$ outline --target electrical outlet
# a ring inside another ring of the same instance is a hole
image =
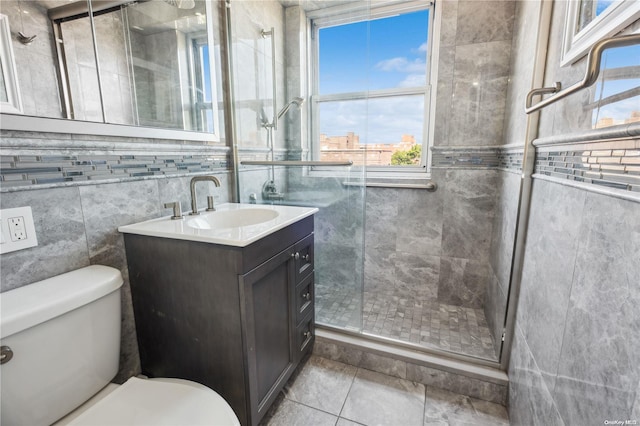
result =
[[[0,254],[6,253],[31,247],[38,246],[34,223],[32,215],[32,211],[30,207],[21,207],[17,208],[0,210]]]
[[[24,221],[24,217],[21,216],[17,217],[9,218],[9,226],[10,237],[13,242],[22,240],[26,240],[27,238]]]

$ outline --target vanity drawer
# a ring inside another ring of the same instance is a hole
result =
[[[315,328],[314,315],[310,315],[305,317],[301,323],[296,327],[296,362],[303,358],[309,349],[310,350],[313,345]]]
[[[299,282],[314,270],[314,235],[312,233],[295,244],[294,246],[296,274],[296,282]]]
[[[311,273],[300,283],[296,286],[296,300],[295,304],[296,310],[296,324],[299,324],[305,316],[309,314],[310,311],[313,316],[314,296],[314,274]]]

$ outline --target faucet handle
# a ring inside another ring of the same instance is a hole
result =
[[[206,211],[215,211],[214,202],[214,197],[212,196],[207,196],[207,206],[208,204]]]
[[[177,202],[164,203],[164,208],[173,208],[173,214],[171,217],[172,220],[178,220],[183,219],[181,207],[181,203],[179,201],[175,201]]]

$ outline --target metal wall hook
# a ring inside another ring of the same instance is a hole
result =
[[[22,32],[18,32],[17,40],[21,43],[25,45],[28,45],[32,43],[37,36],[37,33],[36,35],[28,36],[24,35]]]

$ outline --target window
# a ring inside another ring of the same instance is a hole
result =
[[[629,25],[640,18],[640,1],[636,0],[578,0],[567,2],[565,30],[561,66],[569,65],[586,55],[593,44],[601,39],[615,35]]]
[[[312,149],[316,160],[329,161],[351,160],[357,166],[366,165],[368,171],[381,176],[388,174],[426,172],[429,139],[429,122],[431,99],[430,69],[432,45],[433,10],[430,3],[422,2],[405,2],[400,5],[368,10],[364,13],[354,13],[320,17],[312,20],[313,70],[311,132]]]

